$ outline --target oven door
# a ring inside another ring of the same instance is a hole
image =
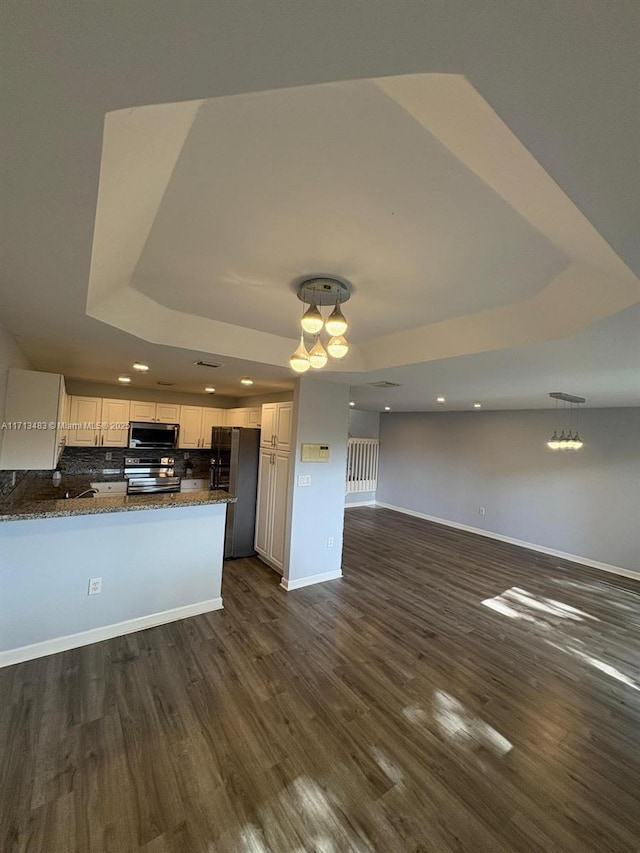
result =
[[[130,422],[129,429],[129,448],[136,449],[175,449],[178,444],[179,424],[173,424],[140,422]]]

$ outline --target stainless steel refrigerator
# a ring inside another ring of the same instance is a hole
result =
[[[212,453],[210,475],[210,488],[229,492],[237,498],[236,502],[227,505],[227,516],[225,536],[225,551],[224,555],[226,559],[251,556],[255,554],[254,546],[260,435],[260,429],[232,427],[212,427]]]

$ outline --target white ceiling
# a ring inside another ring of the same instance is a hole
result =
[[[372,81],[358,81],[205,101],[199,109],[176,164],[131,279],[131,286],[171,309],[293,338],[299,306],[288,287],[303,274],[326,269],[351,280],[356,292],[347,309],[354,342],[532,297],[569,265],[568,258],[453,155],[409,113]]]
[[[465,5],[463,15],[450,0],[406,4],[400,16],[393,0],[380,0],[376,15],[364,14],[361,4],[336,0],[292,9],[285,0],[226,5],[190,0],[179,25],[173,10],[148,0],[117,8],[90,8],[63,0],[50,7],[28,0],[5,11],[3,54],[9,85],[3,117],[9,135],[3,189],[5,250],[0,271],[1,319],[15,334],[36,367],[106,382],[141,357],[188,390],[194,389],[193,353],[225,361],[230,394],[241,374],[260,375],[266,387],[288,384],[289,312],[298,312],[289,285],[304,272],[341,273],[357,287],[347,313],[353,325],[354,354],[338,380],[363,384],[383,376],[403,383],[391,405],[426,409],[432,388],[465,406],[468,394],[497,409],[540,405],[540,389],[583,393],[599,405],[637,405],[640,358],[637,275],[640,271],[640,224],[638,4],[520,4],[504,16],[490,0]],[[126,132],[143,114],[157,144],[146,147],[146,169],[129,159],[128,184],[149,179],[135,205],[120,199],[121,243],[98,222],[88,317],[87,295],[103,141],[100,199],[107,190],[104,168],[116,122],[125,153]],[[377,391],[362,404],[381,407],[385,393]],[[358,81],[326,87],[292,88],[338,80]],[[130,288],[118,302],[108,290]]]

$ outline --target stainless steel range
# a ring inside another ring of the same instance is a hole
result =
[[[144,457],[129,457],[125,458],[124,474],[127,481],[127,494],[133,494],[171,492],[180,492],[181,477],[174,475],[174,457],[146,456]]]

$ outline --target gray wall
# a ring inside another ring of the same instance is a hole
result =
[[[290,537],[288,559],[284,574],[288,580],[294,582],[300,579],[329,572],[339,572],[341,568],[346,470],[349,390],[348,385],[303,378],[298,380],[294,402],[294,426],[291,450],[291,498],[289,529]],[[330,457],[327,463],[305,463],[300,460],[302,443],[321,443],[330,445]],[[312,486],[297,486],[299,475],[312,475]],[[333,547],[328,546],[329,538],[333,539]]]
[[[350,408],[349,413],[349,436],[356,438],[379,438],[380,412],[362,411]]]
[[[640,408],[583,410],[580,419],[580,432],[585,443],[581,451],[574,453],[549,451],[544,444],[557,422],[552,411],[442,413],[392,413],[381,416],[381,457],[377,501],[486,530],[564,552],[640,572]],[[479,506],[485,506],[486,516],[479,515]]]

